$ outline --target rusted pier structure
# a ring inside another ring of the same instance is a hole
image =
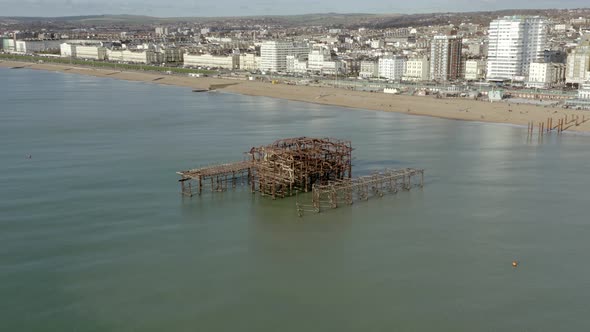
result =
[[[179,181],[181,185],[181,193],[186,196],[192,197],[194,189],[201,196],[204,187],[208,188],[212,191],[226,191],[229,187],[236,188],[235,186],[253,183],[254,167],[252,161],[242,161],[240,162],[230,163],[177,172],[182,177]]]
[[[325,209],[334,209],[341,205],[350,205],[357,201],[367,200],[372,197],[381,197],[385,194],[396,193],[401,190],[409,190],[414,186],[424,187],[424,169],[405,168],[393,170],[389,169],[369,175],[351,179],[345,179],[337,181],[333,181],[327,184],[313,184],[312,199],[311,204],[304,204],[297,202],[297,211],[299,216],[303,216],[304,212],[314,212],[318,213]]]
[[[314,184],[325,184],[334,181],[351,178],[351,169],[352,151],[351,142],[330,138],[321,138],[299,137],[278,140],[269,145],[251,148],[246,154],[249,160],[206,167],[179,172],[182,195],[193,196],[194,191],[201,195],[205,186],[213,191],[224,191],[231,187],[235,188],[239,184],[250,184],[252,192],[258,191],[263,196],[270,196],[274,199],[294,195],[296,191],[309,192]]]

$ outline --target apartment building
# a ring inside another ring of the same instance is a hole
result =
[[[431,42],[430,63],[430,80],[437,81],[447,81],[458,80],[461,76],[462,38],[455,35],[449,36],[445,35],[435,36]]]
[[[489,36],[487,71],[487,79],[523,80],[528,75],[528,71],[531,63],[541,61],[543,58],[547,40],[547,21],[545,18],[536,16],[507,16],[491,21],[488,32]]]
[[[296,44],[289,41],[264,41],[261,46],[261,53],[260,70],[273,72],[286,71],[287,64],[286,61],[286,56],[291,55],[296,56],[309,53],[309,46]]]

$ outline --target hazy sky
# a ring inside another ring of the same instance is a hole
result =
[[[278,15],[333,12],[342,13],[413,13],[459,11],[470,11],[527,8],[577,8],[590,6],[588,0],[484,0],[477,1],[467,0],[414,0],[408,1],[388,0],[253,0],[97,0],[0,0],[0,16],[60,16],[106,14],[132,14],[164,17],[177,16],[231,16],[254,15]]]

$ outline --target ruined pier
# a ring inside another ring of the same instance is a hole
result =
[[[372,197],[381,197],[386,194],[394,194],[401,190],[409,191],[413,186],[424,187],[424,169],[405,168],[403,169],[388,169],[368,175],[355,178],[331,182],[327,184],[316,184],[313,186],[311,202],[307,204],[297,201],[297,210],[300,217],[306,212],[314,212],[318,213],[326,209],[334,209],[342,205],[351,205],[356,201],[365,201]]]
[[[297,209],[300,216],[306,211],[319,212],[325,209],[351,204],[355,201],[367,200],[371,197],[379,197],[389,193],[396,193],[400,190],[409,190],[413,186],[424,186],[424,170],[411,168],[397,169],[387,169],[364,176],[352,178],[352,146],[350,141],[328,138],[297,137],[278,140],[269,145],[254,147],[245,153],[246,160],[210,166],[177,172],[180,176],[181,193],[185,196],[201,195],[203,191],[222,192],[238,186],[249,186],[252,193],[258,192],[262,196],[268,196],[274,199],[297,195],[307,197],[312,196],[309,204],[301,203],[297,198]],[[310,191],[312,195],[301,195]]]

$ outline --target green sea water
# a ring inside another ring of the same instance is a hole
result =
[[[221,93],[192,93],[189,89],[39,71],[0,69],[0,331],[589,331],[588,304],[590,297],[589,136],[570,134],[527,140],[525,128],[367,111]],[[240,190],[182,199],[175,171],[206,164],[240,159],[248,148],[292,136],[332,136],[353,141],[355,176],[386,167],[426,168],[426,187],[300,218],[296,214],[294,199],[272,201]],[[515,259],[521,262],[515,270],[510,264]]]

